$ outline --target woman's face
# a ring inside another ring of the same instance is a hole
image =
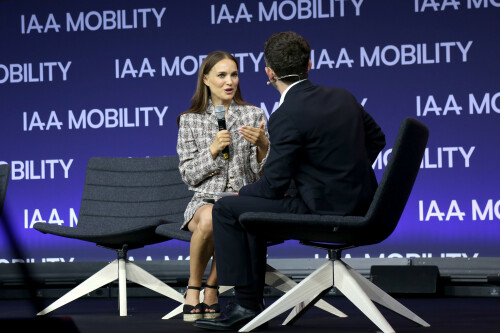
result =
[[[237,90],[239,81],[237,67],[236,63],[230,59],[223,59],[216,63],[212,68],[209,73],[204,76],[204,84],[210,89],[212,101],[214,105],[222,105],[229,106]]]

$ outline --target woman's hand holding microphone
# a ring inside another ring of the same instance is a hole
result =
[[[215,159],[219,153],[223,151],[226,147],[230,145],[230,134],[228,130],[222,130],[218,132],[217,132],[216,136],[213,142],[209,148],[211,154],[213,159],[215,160]]]

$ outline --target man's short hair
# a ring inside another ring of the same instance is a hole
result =
[[[286,32],[279,32],[272,35],[265,43],[264,52],[264,56],[267,67],[271,68],[275,72],[278,77],[282,77],[294,74],[299,75],[281,79],[283,82],[288,83],[294,82],[308,77],[307,72],[311,49],[309,44],[305,38],[292,31],[288,31]]]

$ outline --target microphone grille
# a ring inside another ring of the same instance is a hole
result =
[[[224,119],[225,117],[225,113],[226,111],[224,105],[218,105],[216,106],[215,107],[215,112],[217,119]]]

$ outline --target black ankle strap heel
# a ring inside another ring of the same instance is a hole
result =
[[[221,313],[219,303],[216,303],[209,306],[208,305],[206,310],[205,308],[204,319],[213,319],[219,317]],[[219,296],[219,286],[216,286],[205,284],[205,288],[216,289],[217,291],[217,296]]]
[[[201,291],[202,289],[202,287],[190,286],[188,284],[187,289],[189,289]]]
[[[195,320],[203,318],[205,310],[205,306],[202,306],[202,303],[198,303],[198,304],[194,306],[186,304],[184,304],[183,309],[183,320],[187,322],[194,322]],[[201,291],[202,289],[201,287],[191,286],[187,286],[186,291],[184,294],[184,298],[186,298],[187,291],[188,289]]]
[[[183,296],[184,296],[185,299],[186,297],[187,291],[188,289],[201,291],[202,289],[202,287],[190,286],[189,285],[186,287],[186,291],[185,291]]]
[[[219,291],[219,286],[215,286],[206,284],[205,287],[208,288],[213,289],[217,289],[217,296],[218,294],[219,296],[219,292],[218,289]]]

